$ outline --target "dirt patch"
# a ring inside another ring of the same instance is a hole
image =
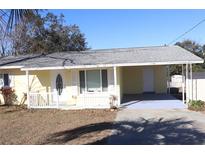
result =
[[[10,107],[0,106],[0,144],[96,144],[106,144],[106,140],[102,140],[110,135],[111,135],[111,130],[112,124],[116,116],[116,111],[111,112],[110,110],[72,110],[36,109],[30,110],[12,106]],[[96,125],[100,123],[105,123],[111,125],[108,127],[103,127],[103,125]]]

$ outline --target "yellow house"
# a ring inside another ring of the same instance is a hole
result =
[[[203,60],[188,51],[177,46],[161,46],[159,47],[127,48],[115,49],[107,49],[76,52],[60,52],[49,54],[11,56],[0,58],[0,87],[9,86],[13,88],[17,96],[17,103],[23,103],[27,104],[29,108],[53,108],[72,109],[95,108],[109,108],[112,106],[121,106],[123,100],[127,95],[148,94],[165,94],[169,93],[169,66],[172,65],[179,64],[187,70],[182,72],[186,75],[186,79],[191,78],[192,70],[192,64],[199,63],[203,63]],[[188,86],[187,80],[183,80],[183,102],[185,102],[185,90],[188,90]],[[1,103],[4,103],[1,95],[0,97]],[[189,96],[186,94],[187,100]]]

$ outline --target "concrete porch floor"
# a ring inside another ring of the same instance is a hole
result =
[[[187,108],[187,104],[186,106],[181,100],[177,99],[171,95],[165,94],[127,94],[129,95],[124,95],[123,98],[121,106],[122,108],[135,109],[183,109]]]

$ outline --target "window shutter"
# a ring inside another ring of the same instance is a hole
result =
[[[82,94],[85,90],[85,71],[79,71],[80,83],[80,93]]]
[[[102,70],[102,74],[101,72],[102,76],[102,91],[107,91],[108,89],[108,83],[107,74],[107,70]]]
[[[3,76],[4,82],[4,86],[9,86],[9,75],[8,74],[4,74]]]

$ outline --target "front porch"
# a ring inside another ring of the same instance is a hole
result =
[[[75,97],[71,99],[65,100],[64,101],[60,99],[60,97],[57,93],[53,92],[45,93],[30,93],[29,96],[30,103],[29,106],[31,108],[45,108],[66,109],[89,109],[102,108],[102,109],[106,108],[110,108],[110,96],[105,94],[106,95],[82,95]]]

